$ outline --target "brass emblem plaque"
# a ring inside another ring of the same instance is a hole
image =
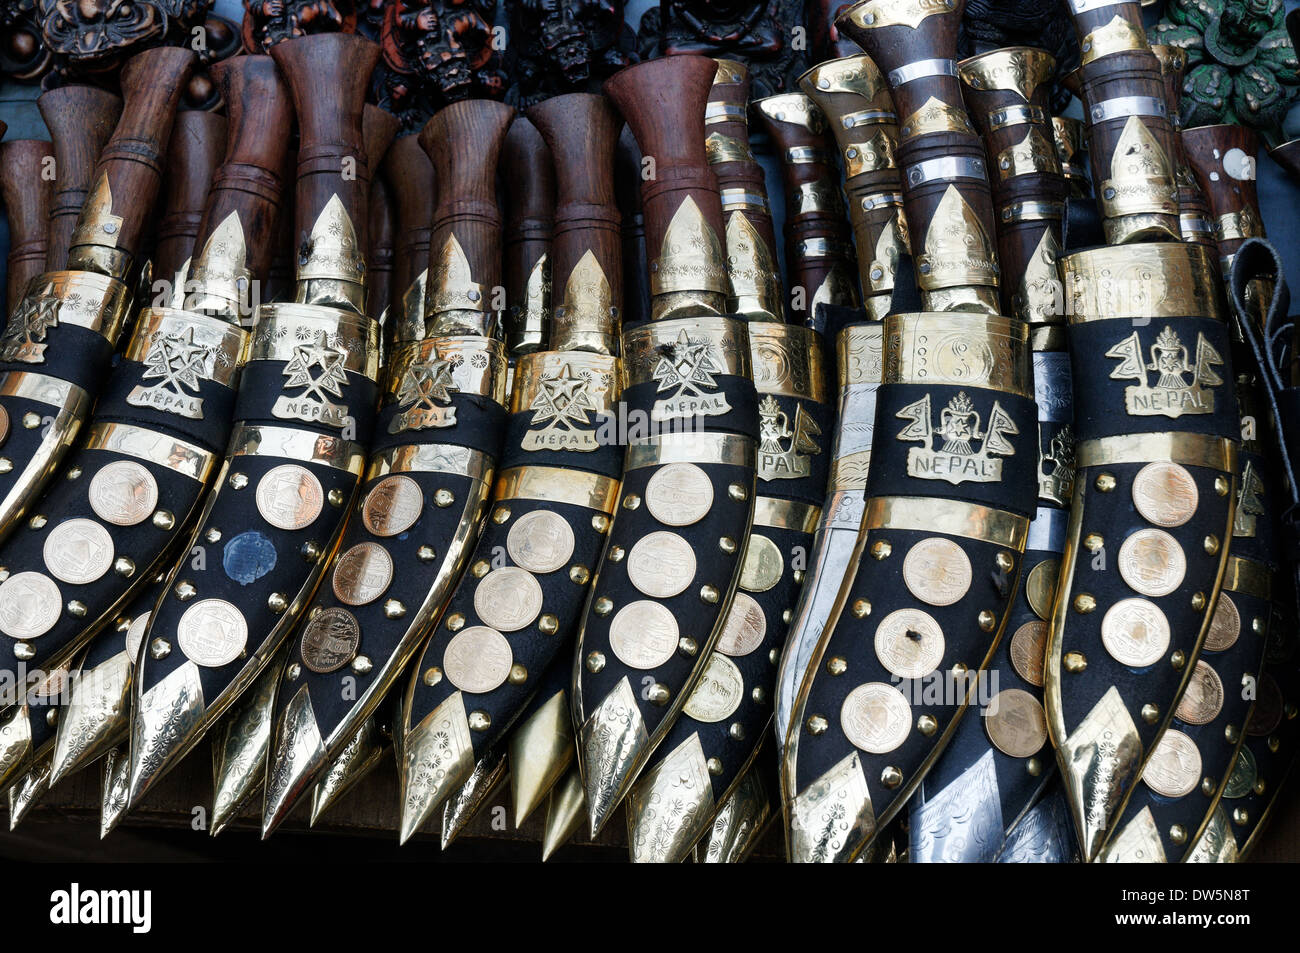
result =
[[[1147,762],[1141,778],[1155,793],[1172,798],[1179,798],[1193,791],[1199,783],[1202,771],[1202,758],[1194,741],[1183,732],[1171,727],[1164,732]]]
[[[646,535],[633,546],[627,558],[627,571],[629,579],[638,591],[645,595],[658,598],[667,598],[678,595],[690,586],[696,571],[696,557],[690,544],[677,533],[658,531]]]
[[[304,628],[300,644],[301,658],[309,670],[321,674],[326,674],[336,671],[350,662],[355,655],[360,642],[360,628],[358,620],[347,610],[335,606],[316,613]]]
[[[911,547],[904,560],[903,577],[907,588],[918,599],[933,606],[946,606],[954,604],[964,597],[969,590],[972,579],[972,568],[968,557],[959,545],[945,538],[931,537],[920,541]]]
[[[389,537],[399,535],[409,529],[419,518],[423,510],[424,500],[421,488],[414,479],[401,475],[392,475],[381,480],[367,493],[362,510],[363,522],[367,530],[380,537]]]
[[[43,549],[43,558],[49,573],[59,580],[71,584],[84,585],[98,580],[111,568],[114,557],[113,540],[107,529],[97,521],[84,518],[66,520],[53,529],[47,537]]]
[[[563,567],[571,558],[575,544],[575,538],[572,528],[559,514],[544,510],[537,510],[523,515],[512,525],[507,537],[507,551],[511,559],[519,566],[533,573],[548,573]]]
[[[745,688],[743,678],[737,666],[726,656],[715,652],[710,657],[696,686],[683,707],[683,713],[699,722],[716,723],[731,717],[739,707],[744,695]]]
[[[506,567],[494,570],[480,580],[475,591],[473,602],[475,611],[483,623],[502,632],[512,632],[523,628],[530,624],[540,612],[543,601],[542,588],[534,576],[525,570],[515,567]]]
[[[874,645],[877,657],[890,672],[900,678],[921,678],[933,672],[942,661],[945,649],[945,639],[940,625],[932,616],[920,610],[907,608],[894,611],[885,617],[876,629]]]
[[[744,657],[760,647],[766,635],[767,625],[765,616],[757,601],[747,593],[738,591],[735,595],[721,634],[716,645],[716,650],[732,657]]]
[[[1135,506],[1144,519],[1160,527],[1177,527],[1187,522],[1196,512],[1199,496],[1196,484],[1190,473],[1181,465],[1171,462],[1152,462],[1143,467],[1134,479],[1132,495]]]
[[[992,743],[1001,751],[1011,757],[1026,758],[1036,754],[1048,740],[1045,712],[1036,698],[1028,692],[1020,689],[1007,689],[998,693],[984,711],[984,726]]]
[[[1169,595],[1181,585],[1186,571],[1186,558],[1180,545],[1172,535],[1160,529],[1142,529],[1129,536],[1120,547],[1118,565],[1121,576],[1130,587],[1143,595],[1159,597]]]
[[[1146,667],[1159,661],[1168,648],[1170,640],[1170,626],[1163,612],[1154,604],[1142,598],[1128,598],[1118,602],[1107,611],[1100,626],[1103,645],[1111,656],[1122,664],[1135,668]]]
[[[443,668],[450,682],[461,691],[479,694],[490,692],[506,681],[513,663],[513,655],[509,642],[501,633],[487,626],[471,626],[454,636],[444,651]]]
[[[645,497],[648,510],[658,521],[670,526],[684,526],[693,524],[703,518],[711,508],[714,497],[713,486],[706,472],[700,467],[691,463],[673,463],[659,469],[647,482]]]
[[[0,631],[15,639],[29,639],[38,637],[48,632],[59,618],[62,606],[61,594],[56,582],[40,572],[28,571],[14,574],[0,586]]]
[[[256,491],[256,503],[259,511],[266,521],[277,528],[288,530],[297,530],[307,527],[316,520],[322,509],[324,494],[320,483],[316,476],[304,467],[293,464],[284,464],[276,467],[266,473],[259,482]]]
[[[784,568],[784,563],[781,551],[770,538],[762,534],[754,533],[750,537],[742,566],[739,584],[741,588],[751,592],[762,592],[772,589],[780,579]]]
[[[1224,688],[1221,678],[1211,665],[1198,659],[1184,693],[1175,711],[1175,717],[1190,725],[1204,725],[1214,720],[1222,709],[1224,701]]]
[[[1044,664],[1049,632],[1046,621],[1033,620],[1025,623],[1018,628],[1012,637],[1009,648],[1009,655],[1016,672],[1027,682],[1039,688],[1044,687]]]
[[[1205,651],[1223,652],[1230,648],[1236,643],[1241,631],[1241,618],[1240,613],[1229,593],[1223,590],[1220,594],[1209,626],[1207,630],[1203,647]]]
[[[677,649],[679,632],[676,620],[670,611],[659,603],[647,600],[639,600],[624,607],[616,614],[610,625],[609,636],[610,646],[617,658],[630,667],[642,670],[654,669],[668,661]]]
[[[198,665],[206,667],[221,667],[239,658],[244,651],[248,636],[247,624],[241,612],[229,602],[218,599],[205,599],[190,606],[181,617],[177,629],[177,643],[187,658]]]
[[[1040,619],[1047,620],[1051,614],[1059,571],[1059,559],[1049,558],[1037,564],[1030,572],[1026,580],[1026,599],[1031,609]]]
[[[335,596],[348,605],[358,606],[366,604],[379,597],[387,588],[393,577],[393,563],[390,554],[381,546],[372,542],[364,542],[352,546],[338,558],[334,568],[332,586]]]
[[[851,691],[844,701],[840,713],[841,728],[850,742],[863,751],[875,754],[885,754],[898,748],[907,738],[911,725],[911,707],[902,693],[894,686],[879,681],[859,686]]]
[[[119,460],[108,464],[100,469],[89,483],[88,498],[92,509],[99,518],[114,525],[129,526],[140,523],[152,513],[158,503],[159,489],[153,474],[141,464],[133,461]]]

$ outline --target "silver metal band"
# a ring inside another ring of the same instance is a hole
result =
[[[1012,105],[993,111],[989,116],[990,129],[997,130],[1010,126],[1023,124],[1038,123],[1046,124],[1049,120],[1049,116],[1043,108],[1035,105],[1028,104]]]
[[[706,105],[705,120],[705,125],[731,121],[747,123],[747,110],[745,106],[729,103],[714,101]]]
[[[864,196],[860,202],[860,206],[863,211],[871,211],[886,207],[903,207],[903,196],[901,192],[888,192]]]
[[[927,160],[906,168],[907,182],[910,187],[917,187],[932,181],[946,181],[954,179],[965,179],[986,180],[986,164],[984,160],[973,158],[948,156]]]
[[[797,247],[798,254],[803,258],[823,258],[827,257],[852,258],[854,249],[846,243],[834,241],[823,237],[801,240]]]
[[[1093,123],[1136,116],[1167,118],[1168,114],[1167,105],[1162,99],[1145,96],[1126,96],[1110,99],[1093,105],[1089,111],[1089,120]]]
[[[362,474],[365,463],[363,448],[355,442],[303,429],[273,426],[254,426],[239,424],[232,436],[228,456],[247,455],[282,457],[299,461],[326,465],[358,475]]]
[[[189,442],[138,426],[119,423],[99,423],[91,426],[86,443],[86,450],[100,450],[133,457],[169,469],[203,483],[215,465],[216,455]]]
[[[1008,223],[1043,220],[1059,220],[1063,218],[1065,210],[1064,203],[1056,202],[1032,201],[1010,203],[1001,209],[1000,217],[1003,222]]]
[[[727,433],[696,432],[690,433],[665,434],[645,441],[629,443],[626,453],[625,471],[675,462],[718,463],[754,468],[756,464],[756,450],[754,440],[747,436]]]
[[[949,59],[940,59],[936,58],[916,61],[890,71],[888,75],[888,81],[891,87],[896,87],[920,79],[935,76],[958,76],[958,72],[955,62]]]
[[[790,165],[818,163],[830,164],[831,160],[830,155],[826,150],[807,146],[796,146],[785,150],[785,161]]]
[[[897,117],[895,113],[885,110],[860,110],[841,115],[840,122],[843,128],[850,129],[860,126],[882,123],[893,123],[897,121]]]
[[[729,211],[736,209],[750,209],[767,213],[768,207],[766,197],[759,193],[752,192],[742,189],[721,189],[720,193],[721,203],[724,214]]]

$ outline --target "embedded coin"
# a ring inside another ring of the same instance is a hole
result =
[[[559,514],[545,510],[536,510],[522,516],[511,526],[507,538],[507,551],[513,561],[521,567],[535,573],[549,573],[564,566],[569,561],[575,546],[575,538],[572,528]]]
[[[363,523],[368,531],[380,537],[388,537],[401,534],[411,527],[419,518],[423,509],[423,493],[418,483],[412,478],[402,475],[391,475],[376,483],[366,496],[362,508]]]
[[[0,586],[0,631],[14,639],[29,639],[38,637],[48,632],[58,619],[62,608],[61,594],[56,583],[47,576],[38,572],[28,571],[14,574]]]
[[[10,419],[7,410],[2,406],[0,406],[0,445],[3,445],[9,433],[10,427]]]
[[[1047,741],[1046,713],[1036,698],[1028,692],[1020,689],[1006,689],[996,694],[984,711],[984,725],[990,740],[1001,751],[1011,757],[1026,758],[1036,754]]]
[[[1046,620],[1050,617],[1054,600],[1057,580],[1059,573],[1059,560],[1050,557],[1035,565],[1026,578],[1026,599],[1032,611],[1041,619]]]
[[[761,645],[766,634],[767,626],[766,619],[757,601],[747,594],[738,591],[735,595],[721,634],[716,645],[716,650],[732,657],[742,657],[751,653]]]
[[[335,596],[348,605],[358,606],[366,604],[379,597],[387,588],[393,577],[393,563],[390,554],[381,546],[372,542],[362,542],[351,547],[338,558],[334,568],[332,585]]]
[[[927,613],[914,609],[899,609],[886,616],[876,629],[874,644],[877,657],[890,672],[901,678],[921,678],[934,671],[942,661],[945,649],[945,639],[939,623]]]
[[[241,612],[229,602],[218,599],[205,599],[190,606],[180,618],[177,628],[177,642],[186,658],[201,666],[220,667],[232,662],[244,652],[248,636],[247,624]]]
[[[272,525],[285,530],[296,530],[304,528],[314,522],[321,511],[324,497],[321,485],[316,476],[304,467],[294,464],[285,464],[273,468],[262,477],[256,490],[256,503],[259,511],[265,520]]]
[[[543,594],[541,586],[533,575],[525,570],[515,567],[505,567],[494,570],[480,580],[475,590],[473,601],[475,611],[483,623],[502,632],[511,632],[524,628],[536,618],[542,608]]]
[[[1155,793],[1172,798],[1182,797],[1195,789],[1201,778],[1202,761],[1200,753],[1195,743],[1188,735],[1174,728],[1170,728],[1165,731],[1148,760],[1143,771],[1142,779]]]
[[[1048,627],[1045,621],[1032,620],[1021,625],[1013,635],[1009,648],[1009,654],[1015,671],[1027,682],[1039,688],[1044,687],[1044,662],[1048,638]]]
[[[1182,697],[1175,711],[1175,717],[1190,725],[1204,725],[1214,720],[1222,709],[1224,698],[1224,687],[1220,678],[1214,668],[1202,660],[1198,660]]]
[[[633,546],[627,558],[627,571],[629,579],[639,592],[657,598],[666,598],[678,595],[690,586],[696,571],[696,558],[690,544],[678,534],[665,531],[656,531],[645,536]]]
[[[303,663],[313,672],[324,674],[336,671],[351,661],[357,650],[360,639],[360,626],[358,620],[347,610],[335,606],[318,612],[305,626],[301,639],[300,650]]]
[[[857,687],[848,694],[842,705],[840,715],[841,727],[848,740],[858,748],[869,753],[882,754],[895,750],[906,740],[911,724],[911,708],[902,692],[888,683],[872,682]]]
[[[931,605],[946,606],[956,603],[969,591],[972,578],[972,569],[969,559],[960,546],[950,540],[937,537],[932,537],[920,541],[911,547],[904,560],[903,576],[906,586],[916,598]]]
[[[1101,624],[1101,639],[1108,653],[1121,664],[1136,668],[1152,665],[1163,656],[1170,642],[1170,626],[1163,612],[1154,604],[1144,599],[1128,598],[1118,602],[1107,611]]]
[[[1221,592],[1205,636],[1203,647],[1204,651],[1222,652],[1232,647],[1238,639],[1241,629],[1241,617],[1238,609],[1227,591]]]
[[[781,552],[775,543],[767,536],[756,533],[751,535],[746,549],[739,582],[740,587],[751,592],[764,592],[774,587],[780,579],[783,572],[784,564]]]
[[[1144,466],[1134,479],[1132,493],[1134,504],[1140,515],[1153,524],[1164,527],[1175,527],[1185,524],[1197,510],[1198,492],[1194,478],[1182,465],[1170,462],[1153,462]]]
[[[1129,536],[1120,547],[1117,566],[1123,579],[1134,590],[1145,595],[1158,597],[1169,595],[1182,584],[1186,568],[1186,558],[1180,545],[1172,535],[1160,529],[1142,529]]]
[[[665,606],[649,600],[640,600],[628,604],[617,612],[609,628],[609,641],[614,654],[625,664],[633,668],[645,670],[656,668],[672,658],[678,647],[679,629],[675,618]]]
[[[506,681],[513,663],[513,654],[510,644],[501,633],[487,626],[472,626],[456,634],[447,645],[443,659],[443,669],[449,681],[459,690],[477,694],[490,692]]]
[[[1243,745],[1239,750],[1238,755],[1223,791],[1223,797],[1233,799],[1244,797],[1252,791],[1256,782],[1258,773],[1257,760],[1249,747]]]
[[[147,630],[151,614],[150,612],[143,612],[136,616],[129,625],[125,635],[125,648],[129,658],[134,662],[138,661],[140,646]]]
[[[48,571],[58,580],[71,584],[85,585],[99,579],[111,568],[114,557],[113,540],[107,529],[97,521],[84,518],[66,520],[53,529],[47,537],[43,547],[43,558]]]
[[[1266,672],[1259,677],[1258,684],[1257,697],[1246,727],[1247,732],[1254,736],[1268,736],[1280,725],[1284,709],[1284,701],[1282,693],[1275,679]]]
[[[711,508],[714,496],[712,484],[706,472],[697,465],[689,463],[673,463],[659,469],[647,482],[645,499],[648,510],[658,521],[670,526],[684,526],[692,524],[703,518]]]
[[[159,496],[159,489],[155,478],[149,470],[137,462],[120,460],[103,466],[91,480],[88,491],[88,499],[95,514],[108,523],[123,526],[135,525],[148,517],[156,507]]]
[[[744,680],[737,666],[726,656],[715,652],[710,657],[696,686],[683,707],[683,713],[699,722],[716,723],[729,718],[738,708],[744,696]]]

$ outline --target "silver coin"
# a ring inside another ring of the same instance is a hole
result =
[[[1117,562],[1121,577],[1132,589],[1146,596],[1161,597],[1173,592],[1182,584],[1186,569],[1186,558],[1178,541],[1164,530],[1148,528],[1137,531],[1124,540],[1120,548]]]
[[[507,537],[507,551],[514,563],[531,572],[542,574],[552,572],[566,565],[572,555],[575,545],[575,538],[572,528],[558,513],[545,510],[536,510],[519,517],[511,527]]]
[[[896,749],[904,743],[911,728],[911,708],[902,692],[888,683],[874,682],[859,686],[851,691],[842,704],[840,715],[841,727],[848,740],[859,749],[874,754],[884,754]]]
[[[95,514],[106,522],[116,525],[129,526],[142,522],[155,510],[159,496],[158,485],[152,473],[142,465],[133,461],[118,460],[103,466],[91,480],[88,491],[89,502]]]
[[[1159,461],[1147,464],[1135,477],[1132,488],[1132,495],[1135,507],[1146,520],[1160,527],[1176,527],[1184,524],[1195,514],[1198,503],[1198,490],[1194,479],[1186,469],[1177,463]]]
[[[138,661],[140,646],[147,631],[151,613],[144,612],[137,615],[131,622],[125,634],[125,650],[133,663]]]
[[[745,551],[739,583],[740,587],[750,592],[764,592],[773,588],[781,578],[784,568],[783,556],[779,547],[767,536],[760,533],[753,533],[749,538]]]
[[[483,623],[502,632],[516,631],[530,625],[540,612],[543,602],[543,592],[541,586],[533,575],[525,570],[515,567],[503,567],[492,571],[478,582],[473,601],[475,612]]]
[[[410,477],[402,475],[390,475],[374,485],[365,498],[362,508],[363,523],[370,532],[378,536],[387,537],[398,535],[410,528],[419,518],[423,509],[423,493],[418,483]]]
[[[703,518],[710,511],[714,497],[713,486],[706,472],[697,465],[690,463],[673,463],[659,469],[648,481],[645,494],[646,505],[650,513],[660,522],[670,526],[684,526],[692,524]]]
[[[642,670],[654,669],[670,660],[677,650],[679,634],[677,622],[671,612],[661,604],[647,600],[639,600],[624,606],[614,617],[610,625],[609,638],[611,648],[618,659],[630,667]]]
[[[360,640],[360,625],[353,613],[338,607],[332,607],[316,613],[305,626],[300,643],[300,652],[303,662],[311,671],[326,674],[336,671],[352,660],[356,653]]]
[[[1202,760],[1198,747],[1190,737],[1177,729],[1169,728],[1164,732],[1144,767],[1142,778],[1146,785],[1158,794],[1172,798],[1179,798],[1193,791],[1200,781],[1202,770]]]
[[[379,544],[371,542],[363,542],[355,545],[338,557],[333,571],[332,586],[334,594],[340,601],[353,606],[364,605],[379,597],[387,588],[393,577],[393,562],[389,553]]]
[[[761,646],[767,631],[767,623],[763,612],[757,601],[746,593],[737,591],[735,595],[721,634],[716,645],[716,650],[732,657],[744,657]]]
[[[1106,650],[1117,662],[1135,668],[1142,668],[1158,662],[1169,646],[1171,635],[1169,622],[1158,606],[1142,598],[1127,598],[1118,602],[1106,612],[1101,625],[1101,639]]]
[[[1242,623],[1240,612],[1227,591],[1221,592],[1205,636],[1203,647],[1204,651],[1222,652],[1233,646],[1240,635]]]
[[[1198,660],[1194,668],[1183,695],[1175,711],[1175,717],[1189,725],[1204,725],[1214,720],[1221,712],[1225,698],[1224,686],[1220,677],[1213,667],[1203,660]]]
[[[969,590],[972,580],[972,568],[969,558],[959,545],[946,538],[931,537],[918,542],[910,548],[903,562],[903,578],[908,590],[918,599],[933,606],[948,606],[960,601]]]
[[[456,634],[447,645],[443,658],[443,669],[450,682],[461,691],[479,694],[490,692],[505,682],[513,664],[513,653],[508,640],[499,632],[487,626],[472,626]]]
[[[689,587],[696,573],[696,558],[690,543],[674,532],[655,531],[638,540],[629,553],[626,562],[628,576],[634,587],[643,594],[658,598],[667,598],[678,595]]]
[[[942,661],[946,644],[942,629],[937,621],[925,611],[907,608],[891,612],[881,621],[876,630],[874,644],[878,659],[891,673],[901,678],[921,678],[933,672]]]
[[[15,639],[29,639],[39,637],[51,629],[61,614],[62,604],[60,591],[56,583],[47,576],[38,572],[28,571],[15,574],[0,585],[0,631]]]
[[[284,464],[273,468],[262,477],[256,489],[256,503],[259,511],[266,521],[277,528],[288,530],[297,530],[305,528],[315,521],[323,508],[324,494],[321,484],[313,473],[300,465]]]
[[[186,658],[203,667],[221,667],[239,658],[244,651],[248,637],[248,626],[242,614],[232,603],[218,599],[205,599],[190,606],[180,618],[177,628],[177,642]]]
[[[58,580],[71,584],[84,585],[98,580],[111,568],[114,558],[114,548],[112,536],[102,524],[92,519],[76,518],[61,523],[48,534],[43,547],[43,558],[48,571]]]
[[[715,652],[710,657],[696,686],[683,707],[683,713],[699,722],[716,723],[730,718],[740,706],[745,690],[743,677],[735,664],[724,655]]]

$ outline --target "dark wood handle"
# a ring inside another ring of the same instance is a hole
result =
[[[369,201],[369,224],[370,246],[367,252],[368,270],[367,297],[367,313],[379,317],[394,301],[392,280],[394,265],[395,216],[391,189],[384,175],[376,174],[372,181]]]
[[[1266,236],[1260,211],[1255,177],[1259,144],[1257,135],[1251,130],[1239,125],[1220,124],[1183,130],[1181,136],[1189,166],[1199,185],[1216,229],[1218,252],[1224,258],[1231,257],[1248,238]]]
[[[550,253],[555,219],[555,174],[551,154],[545,141],[528,118],[517,114],[506,137],[501,156],[500,178],[505,191],[505,217],[502,254],[507,309],[504,320],[507,349],[515,355],[540,350],[550,317],[551,297],[542,281],[551,267],[544,259]]]
[[[363,105],[368,82],[379,55],[379,46],[356,34],[324,33],[289,39],[272,47],[270,52],[290,88],[299,128],[295,214],[297,241],[302,244],[330,199],[337,195],[351,221],[359,250],[368,247],[367,206],[370,176],[363,131]]]
[[[378,172],[384,156],[390,147],[399,128],[400,120],[393,114],[377,106],[367,103],[363,110],[363,139],[365,143],[367,159],[367,167],[372,177]]]
[[[432,161],[438,186],[438,197],[433,216],[429,259],[431,272],[441,260],[442,250],[453,233],[467,260],[473,282],[482,286],[488,294],[501,284],[501,215],[496,196],[496,172],[502,148],[515,112],[512,107],[490,100],[465,100],[445,107],[431,118],[419,135],[420,143]]]
[[[164,180],[163,216],[157,226],[153,264],[155,277],[170,281],[196,250],[195,243],[213,176],[223,154],[226,135],[226,119],[218,114],[200,110],[182,110],[177,114],[167,154],[167,169]]]
[[[10,249],[7,261],[7,315],[15,308],[29,280],[44,270],[47,248],[51,183],[46,177],[48,161],[53,154],[52,143],[40,140],[13,140],[0,144],[0,192],[6,211],[10,235]]]
[[[614,181],[618,207],[622,216],[621,243],[623,269],[623,327],[628,328],[650,320],[652,311],[643,212],[641,204],[642,159],[638,145],[630,129],[624,125],[618,139],[615,155],[615,168]]]
[[[36,101],[53,142],[55,161],[55,175],[50,206],[50,226],[45,266],[50,272],[65,268],[72,234],[85,199],[100,152],[112,133],[122,111],[122,98],[96,87],[83,85],[69,85],[44,92]]]
[[[390,147],[383,162],[383,172],[392,193],[395,215],[394,264],[393,278],[394,298],[400,300],[416,277],[427,266],[436,188],[432,163],[420,144],[418,135],[406,135],[396,139]]]
[[[177,105],[197,58],[191,50],[173,47],[159,47],[136,54],[124,67],[120,78],[125,106],[115,129],[100,155],[92,181],[91,192],[79,218],[68,263],[74,267],[84,267],[93,261],[101,263],[95,270],[107,270],[122,278],[139,252],[146,228],[155,218],[155,203],[161,184],[165,154],[171,136]],[[100,181],[107,182],[107,191],[96,196]],[[115,250],[110,259],[103,255],[104,248]]]

